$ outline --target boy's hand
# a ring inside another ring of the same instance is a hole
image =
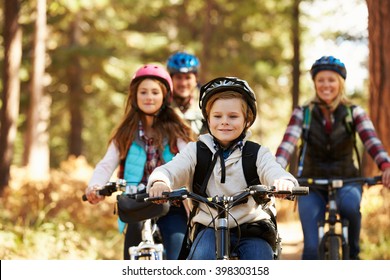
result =
[[[292,192],[293,187],[295,186],[293,182],[289,180],[285,179],[278,179],[276,180],[275,180],[273,185],[275,186],[277,192],[278,191],[288,191]],[[279,198],[284,198],[288,196],[290,196],[290,194],[285,194],[287,195],[274,195]]]
[[[153,182],[152,186],[149,190],[149,197],[161,197],[163,192],[171,192],[172,190],[165,182],[161,181],[156,181],[154,182]],[[167,201],[156,201],[157,204],[165,203]]]

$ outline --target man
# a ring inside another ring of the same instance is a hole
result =
[[[203,117],[198,105],[199,91],[198,76],[198,72],[200,64],[199,59],[194,55],[183,52],[176,52],[168,58],[167,64],[167,68],[172,78],[173,84],[173,96],[174,100],[173,105],[178,113],[183,119],[187,120],[194,132],[198,135],[207,132]]]

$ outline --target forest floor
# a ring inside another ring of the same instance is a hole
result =
[[[282,222],[278,223],[278,227],[279,233],[282,239],[282,249],[281,260],[300,260],[302,252],[303,244],[303,236],[300,223],[299,221],[291,221],[287,222]]]
[[[81,197],[84,193],[87,182],[91,175],[92,167],[87,165],[82,159],[74,159],[62,163],[61,168],[51,171],[50,181],[45,183],[33,183],[26,179],[25,170],[13,167],[11,183],[0,198],[0,259],[34,259],[57,260],[73,259],[96,260],[109,260],[122,259],[123,236],[118,234],[116,217],[114,213],[115,205],[115,197],[110,197],[98,205],[92,205],[82,201]],[[361,258],[367,260],[390,260],[390,190],[386,189],[381,186],[365,189],[362,204]],[[282,239],[282,260],[300,260],[303,244],[303,237],[295,201],[277,200],[277,216],[279,233]]]

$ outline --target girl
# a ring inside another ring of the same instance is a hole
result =
[[[207,122],[208,134],[203,134],[198,138],[210,149],[215,160],[211,166],[212,172],[207,183],[206,196],[223,195],[233,195],[247,186],[242,167],[242,149],[250,135],[248,129],[255,120],[257,112],[255,94],[245,81],[232,77],[221,77],[211,81],[201,88],[199,104],[203,115]],[[148,180],[149,193],[150,197],[161,196],[162,192],[187,186],[191,192],[197,187],[192,185],[193,177],[197,163],[197,142],[191,142],[170,162],[154,170]],[[197,245],[192,247],[188,259],[215,259],[215,235],[214,228],[209,228],[213,217],[217,216],[215,209],[210,209],[204,205],[200,204],[192,220],[193,224],[198,224],[198,233],[192,243]],[[258,151],[255,169],[262,184],[275,186],[277,190],[289,190],[298,185],[294,177],[283,169],[275,160],[269,149],[261,146]],[[233,229],[237,227],[236,223],[230,222],[232,249],[236,246],[238,257],[243,260],[256,259],[273,259],[272,245],[260,236],[242,237],[238,243],[238,231]],[[271,220],[271,215],[251,198],[246,203],[233,207],[231,211],[232,218],[241,225]]]
[[[121,121],[110,137],[108,149],[104,157],[96,167],[86,190],[86,195],[89,202],[95,204],[103,200],[105,196],[99,196],[96,191],[105,185],[119,164],[118,177],[124,179],[132,185],[146,184],[149,176],[153,169],[172,159],[175,154],[193,139],[191,128],[178,116],[170,106],[172,95],[172,81],[168,72],[160,66],[149,64],[140,68],[135,74],[131,81],[128,98],[126,104],[125,113]],[[179,208],[173,205],[167,215],[159,219],[157,223],[161,232],[167,259],[177,259],[180,248],[180,244],[186,230],[187,214],[182,204]],[[127,224],[124,249],[124,259],[129,259],[128,247],[137,246],[141,241],[141,222]]]

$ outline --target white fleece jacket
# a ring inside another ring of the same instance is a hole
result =
[[[148,186],[148,190],[157,179],[163,181],[174,190],[185,186],[190,191],[192,191],[192,186],[193,176],[197,162],[196,152],[196,142],[189,142],[187,146],[176,155],[173,160],[155,169],[149,177]],[[225,184],[221,184],[221,168],[220,161],[218,160],[211,175],[206,191],[209,197],[224,194],[230,196],[238,193],[246,187],[246,183],[242,166],[242,151],[237,149],[225,160],[226,172],[226,179]],[[259,177],[262,184],[272,186],[275,179],[287,179],[293,181],[296,186],[298,186],[296,179],[288,172],[283,169],[275,160],[275,158],[268,148],[261,146],[259,150],[256,164]],[[270,218],[270,216],[250,197],[247,203],[233,207],[230,214],[237,220],[240,225],[246,223]],[[193,219],[193,221],[208,226],[212,220],[217,215],[216,211],[200,203],[198,212]],[[214,154],[217,151],[214,149],[212,136],[208,134],[199,135],[199,140],[205,143]],[[237,225],[231,217],[229,219],[229,227],[236,227]],[[251,135],[247,132],[247,136],[244,141]]]

